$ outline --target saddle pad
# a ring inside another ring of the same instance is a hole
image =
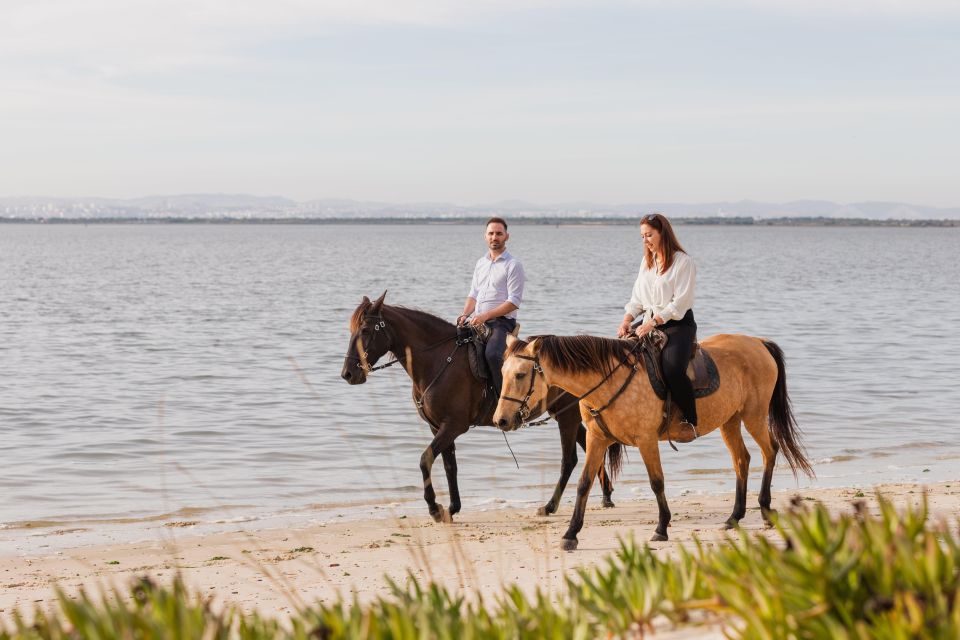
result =
[[[484,381],[490,379],[490,375],[489,366],[486,360],[485,353],[485,344],[477,339],[467,343],[468,357],[472,373],[477,380]]]
[[[707,350],[700,347],[687,369],[687,374],[693,384],[695,398],[702,398],[710,395],[718,389],[720,384],[719,372],[714,361]],[[666,400],[667,392],[665,384],[657,375],[657,368],[650,355],[646,350],[641,350],[650,383],[657,396],[662,400]],[[690,375],[694,372],[698,375]]]
[[[480,329],[472,327],[461,327],[458,331],[458,336],[466,342],[471,371],[476,379],[485,383],[492,378],[489,365],[485,353],[486,341],[490,334],[490,330],[485,325],[481,325]],[[519,333],[520,326],[517,322],[512,333],[516,337]]]

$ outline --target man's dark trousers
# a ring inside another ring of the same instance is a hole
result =
[[[504,317],[498,317],[485,323],[491,331],[486,343],[485,356],[491,372],[493,385],[499,395],[502,389],[502,378],[501,369],[503,361],[503,357],[506,347],[506,336],[512,332],[516,325],[516,320]]]

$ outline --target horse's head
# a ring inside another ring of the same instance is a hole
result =
[[[391,350],[391,339],[382,316],[383,306],[386,290],[378,299],[372,302],[365,296],[351,316],[350,325],[351,335],[341,374],[342,378],[350,384],[361,384],[365,382],[369,371],[384,354]]]
[[[529,419],[540,414],[545,406],[549,386],[546,381],[539,357],[540,340],[535,338],[529,343],[509,335],[506,340],[508,345],[502,368],[503,385],[501,395],[492,422],[503,431],[511,431],[518,428]]]

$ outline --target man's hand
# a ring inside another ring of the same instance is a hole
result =
[[[463,326],[468,317],[468,314],[462,314],[456,318],[456,326]]]
[[[475,327],[483,324],[489,319],[486,314],[478,314],[469,319],[469,324]]]
[[[631,330],[631,321],[625,319],[618,328],[618,332],[617,334],[619,338],[623,338],[630,334]]]

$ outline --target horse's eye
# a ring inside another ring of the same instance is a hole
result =
[[[526,377],[527,374],[522,372],[515,374],[515,378],[518,380],[520,380]]]

